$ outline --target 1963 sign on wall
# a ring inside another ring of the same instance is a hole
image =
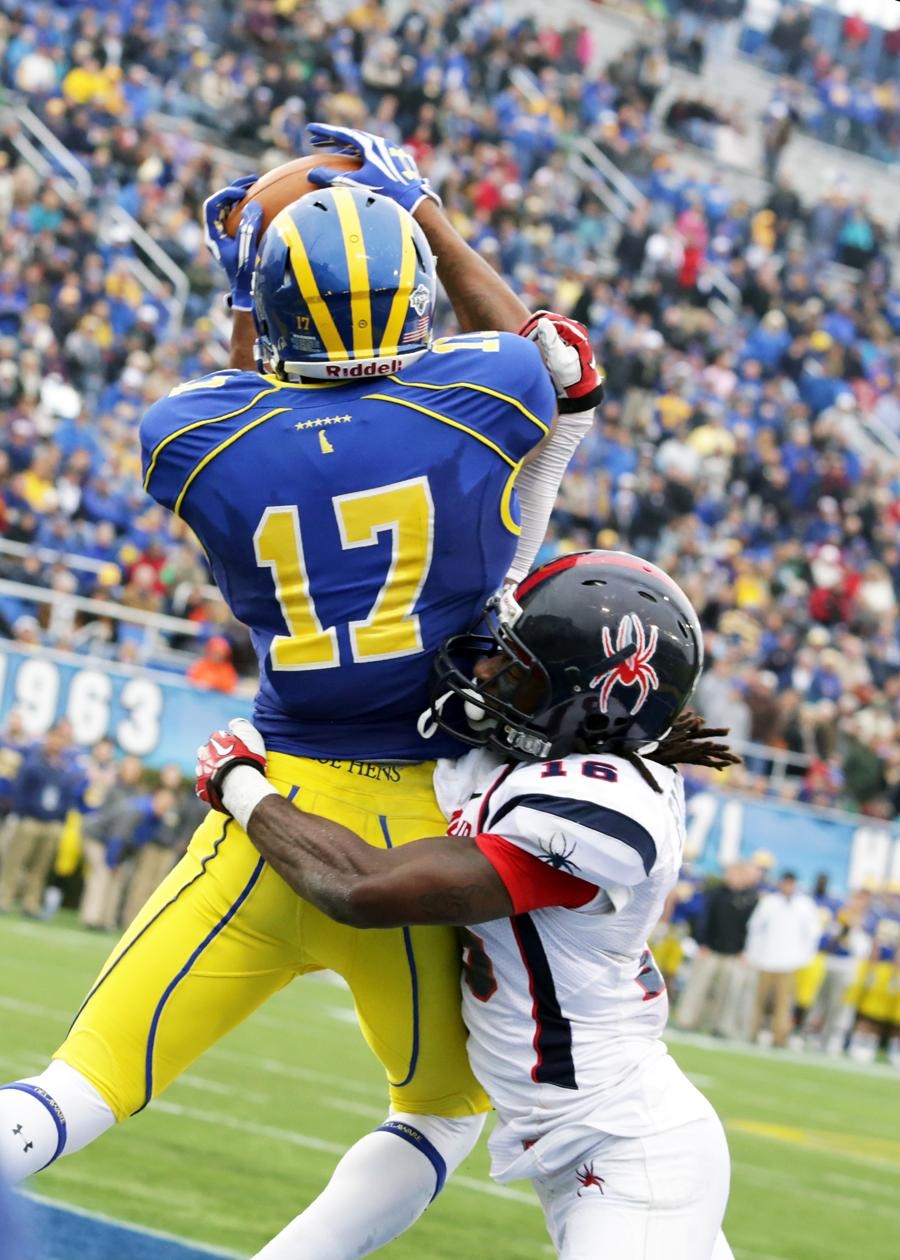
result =
[[[176,675],[109,664],[84,663],[77,656],[45,650],[29,653],[11,647],[0,650],[0,722],[14,708],[21,713],[28,733],[38,739],[56,721],[64,716],[71,722],[76,743],[89,747],[105,736],[112,739],[126,753],[141,757],[152,767],[176,761],[186,773],[192,772],[196,748],[212,730],[234,716],[250,716],[251,705],[245,697],[224,696],[192,687]]]

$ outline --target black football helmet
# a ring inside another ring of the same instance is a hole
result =
[[[567,555],[539,567],[518,584],[493,597],[485,609],[484,631],[454,636],[445,642],[436,659],[430,710],[423,714],[423,734],[429,721],[474,746],[491,745],[509,758],[524,760],[562,757],[574,751],[622,751],[643,749],[662,739],[693,693],[703,664],[702,635],[696,613],[682,589],[654,564],[624,552],[591,551]],[[495,657],[496,671],[488,681],[472,677],[476,660]]]

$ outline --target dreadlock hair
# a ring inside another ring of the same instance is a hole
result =
[[[648,760],[668,767],[683,764],[705,766],[720,771],[731,765],[741,764],[741,757],[730,751],[728,744],[717,742],[718,738],[728,734],[728,728],[705,728],[702,717],[690,711],[686,711],[677,718],[667,734],[652,751],[642,754],[632,750],[615,750],[632,765],[651,788],[658,793],[663,792],[647,765]]]

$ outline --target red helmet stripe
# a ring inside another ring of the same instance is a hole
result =
[[[526,577],[516,590],[517,598],[525,596],[537,585],[555,574],[571,567],[584,564],[609,565],[635,570],[660,579],[680,593],[680,589],[673,579],[660,568],[641,558],[624,552],[597,551],[568,554],[548,563]]]
[[[516,598],[526,595],[536,586],[553,575],[576,565],[590,561],[595,558],[594,553],[573,553],[559,558],[546,564],[526,577],[516,589]]]

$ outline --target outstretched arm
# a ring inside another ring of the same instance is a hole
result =
[[[389,850],[374,849],[348,828],[315,815],[301,812],[266,781],[266,749],[261,734],[245,719],[238,718],[216,732],[197,750],[196,795],[216,809],[229,814],[242,826],[259,852],[294,891],[336,920],[359,927],[385,927],[422,924],[464,925],[509,916],[513,904],[499,875],[472,840],[441,836]]]
[[[498,272],[465,241],[434,201],[424,199],[416,210],[414,216],[422,228],[436,257],[437,273],[463,332],[486,330],[516,332],[529,317],[529,311]]]
[[[466,243],[441,210],[440,198],[420,171],[411,152],[372,133],[361,130],[311,122],[306,130],[309,141],[314,147],[353,156],[361,163],[358,171],[338,172],[326,167],[315,168],[308,173],[312,182],[328,186],[361,186],[391,198],[410,212],[420,225],[436,258],[437,272],[463,332],[490,330],[516,332],[528,317],[529,312],[502,277]]]
[[[470,838],[444,836],[425,839],[391,850],[373,849],[347,828],[317,816],[303,813],[277,793],[265,796],[252,810],[246,828],[253,845],[294,891],[335,920],[358,927],[390,927],[421,924],[465,925],[510,916],[512,901],[497,872]],[[223,794],[226,805],[232,804],[230,796],[240,793],[240,776],[260,777],[255,770],[240,766],[227,777]]]

